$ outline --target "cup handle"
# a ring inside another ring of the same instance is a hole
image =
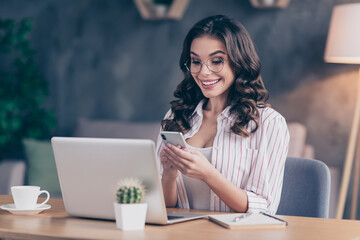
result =
[[[49,198],[50,200],[50,195],[48,191],[44,190],[42,190],[40,191],[38,196],[39,196],[43,193],[46,193],[47,195],[47,196],[46,200],[41,203],[37,205],[37,208],[41,207],[43,205],[48,202]]]

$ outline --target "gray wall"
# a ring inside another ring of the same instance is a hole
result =
[[[47,106],[54,108],[57,114],[58,123],[57,134],[71,135],[77,120],[82,117],[96,119],[112,119],[130,121],[159,121],[167,110],[175,87],[183,79],[178,64],[183,39],[191,26],[201,18],[215,14],[225,14],[238,19],[243,23],[253,37],[263,64],[263,79],[270,92],[270,101],[275,109],[279,110],[289,121],[299,121],[308,127],[308,142],[315,147],[315,157],[325,162],[329,165],[342,168],[355,100],[357,72],[357,66],[324,63],[323,55],[332,7],[336,4],[358,2],[350,0],[292,0],[287,9],[260,10],[252,8],[248,0],[192,0],[182,20],[148,21],[142,20],[132,0],[0,0],[0,17],[5,18],[15,18],[32,17],[36,23],[31,36],[33,44],[36,49],[41,72],[50,85],[51,94]]]
[[[51,88],[50,106],[56,109],[58,120],[58,133],[70,135],[79,117],[141,121],[160,120],[168,108],[174,88],[182,78],[178,65],[178,61],[184,36],[192,25],[201,18],[214,14],[226,14],[242,21],[252,35],[256,44],[263,63],[263,75],[265,83],[273,98],[296,88],[306,80],[313,82],[322,80],[334,66],[324,63],[322,58],[332,6],[336,3],[346,1],[324,0],[293,0],[287,9],[260,10],[252,8],[248,0],[203,1],[197,0],[191,1],[183,19],[179,21],[146,21],[141,18],[133,1],[99,0],[18,0],[0,2],[0,16],[13,18],[32,17],[36,22],[32,36],[33,43],[37,51],[41,71],[50,84]],[[317,75],[309,80],[308,75]]]
[[[247,0],[192,0],[182,20],[149,21],[143,20],[137,10],[133,1],[99,0],[16,0],[8,1],[0,0],[0,17],[5,18],[15,18],[32,17],[36,22],[31,36],[33,44],[36,49],[41,72],[50,85],[51,94],[48,105],[56,110],[58,122],[57,134],[71,135],[78,119],[82,117],[96,119],[114,119],[128,121],[159,121],[167,110],[175,87],[183,78],[178,66],[178,62],[184,37],[191,26],[201,18],[215,14],[225,14],[238,19],[243,23],[253,37],[263,64],[263,79],[270,92],[270,102],[290,121],[298,121],[304,123],[309,128],[308,139],[309,143],[315,146],[316,157],[332,165],[341,167],[345,151],[354,98],[350,81],[347,87],[343,87],[346,94],[341,93],[338,100],[332,98],[347,81],[332,81],[340,86],[336,88],[329,87],[328,79],[339,74],[346,74],[356,71],[356,66],[324,63],[323,55],[332,7],[339,3],[360,1],[330,0],[292,0],[288,8],[265,10],[253,8]],[[332,114],[323,117],[328,108]],[[343,112],[343,106],[347,106],[347,112]],[[319,88],[313,88],[315,83]],[[335,148],[339,149],[329,154]]]

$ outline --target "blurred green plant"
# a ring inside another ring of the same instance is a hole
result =
[[[50,137],[50,132],[55,126],[55,119],[53,111],[45,109],[43,105],[45,100],[48,95],[48,86],[46,81],[40,76],[38,67],[35,61],[35,52],[31,47],[28,35],[32,29],[33,23],[31,19],[25,19],[18,21],[0,18],[0,159],[7,157],[17,157],[22,150],[22,139],[27,138],[42,139]]]

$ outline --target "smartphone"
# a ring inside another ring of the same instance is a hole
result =
[[[165,131],[161,131],[160,134],[163,141],[166,146],[169,143],[175,146],[179,146],[179,145],[184,148],[187,148],[187,145],[184,138],[182,133],[181,132]]]

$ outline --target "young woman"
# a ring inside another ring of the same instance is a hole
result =
[[[251,38],[245,28],[237,21],[222,15],[218,15],[203,19],[194,25],[185,38],[179,66],[184,73],[184,79],[178,86],[174,94],[177,99],[171,102],[171,108],[162,122],[162,129],[169,131],[178,131],[183,133],[188,145],[187,149],[171,145],[164,146],[159,137],[157,151],[161,164],[162,184],[167,207],[175,207],[217,211],[253,212],[264,211],[275,214],[280,200],[285,162],[288,150],[289,136],[285,119],[267,104],[268,93],[264,86],[260,73],[261,65]]]

